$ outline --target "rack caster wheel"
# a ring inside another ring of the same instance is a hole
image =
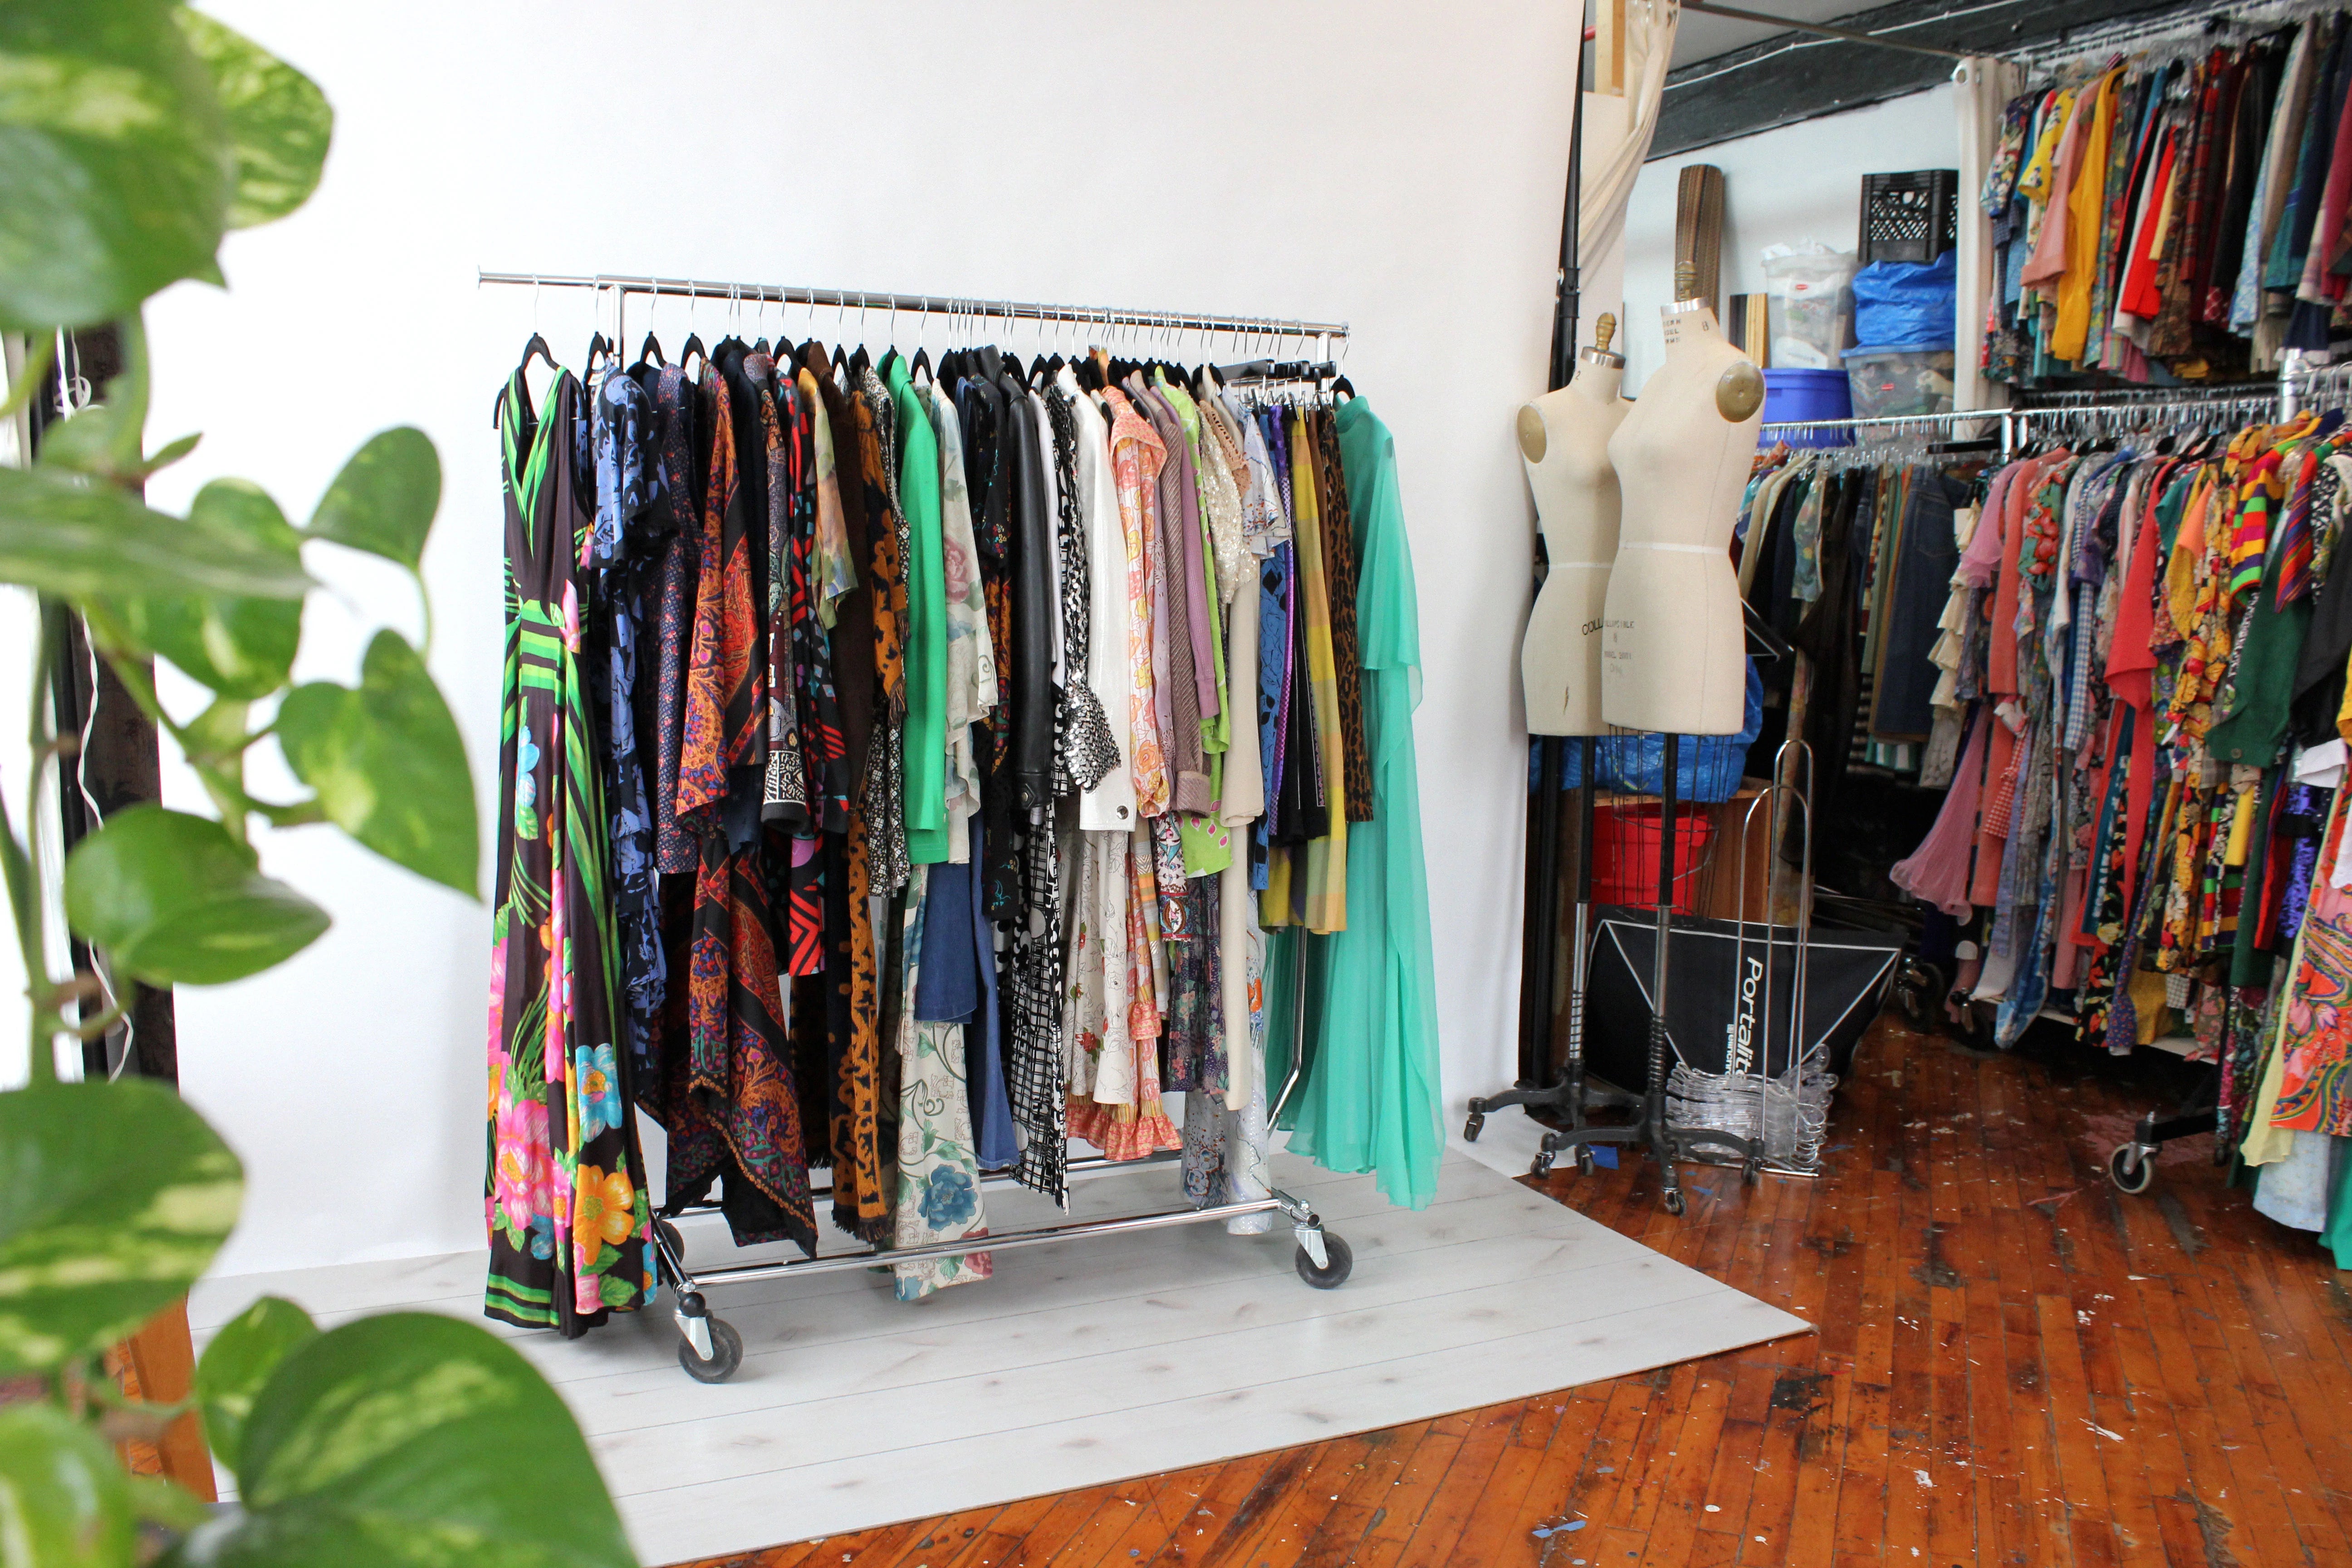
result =
[[[2153,1182],[2154,1162],[2152,1155],[2142,1154],[2138,1145],[2127,1143],[2118,1147],[2112,1152],[2108,1163],[2108,1175],[2114,1185],[2127,1195],[2144,1193]]]
[[[678,1361],[689,1376],[701,1383],[715,1384],[727,1380],[740,1366],[743,1352],[742,1342],[737,1331],[724,1321],[714,1317],[704,1319],[712,1347],[712,1354],[708,1360],[698,1354],[692,1342],[681,1336],[678,1347]]]
[[[1668,1188],[1663,1194],[1663,1206],[1669,1215],[1679,1217],[1685,1214],[1686,1201],[1682,1191],[1678,1188]]]
[[[670,1220],[657,1218],[653,1223],[653,1228],[675,1258],[684,1258],[685,1251],[681,1235]]]
[[[1762,1172],[1762,1163],[1760,1159],[1750,1158],[1743,1166],[1741,1179],[1743,1186],[1753,1187],[1760,1185],[1760,1178]]]
[[[1336,1289],[1349,1277],[1352,1268],[1352,1253],[1347,1243],[1338,1236],[1326,1232],[1322,1239],[1327,1260],[1319,1268],[1303,1244],[1297,1247],[1295,1253],[1295,1266],[1299,1276],[1307,1285],[1319,1289]]]
[[[1575,1159],[1580,1174],[1590,1177],[1596,1173],[1597,1162],[1591,1146],[1579,1144],[1575,1152]]]
[[[1483,1130],[1485,1120],[1483,1113],[1474,1110],[1468,1114],[1465,1125],[1464,1137],[1466,1142],[1475,1142]]]
[[[1924,1032],[1932,1029],[1937,1021],[1937,1005],[1947,992],[1944,975],[1938,967],[1916,957],[1906,958],[1898,971],[1895,981],[1896,999],[1906,1021],[1915,1030]]]
[[[1556,1156],[1554,1152],[1547,1148],[1539,1150],[1530,1165],[1530,1175],[1538,1180],[1547,1178],[1554,1164]]]

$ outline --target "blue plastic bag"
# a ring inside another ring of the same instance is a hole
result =
[[[1677,753],[1677,800],[1687,803],[1716,804],[1729,800],[1738,788],[1748,752],[1760,731],[1762,717],[1762,686],[1753,658],[1746,659],[1743,726],[1736,736],[1682,736]],[[1664,737],[1659,733],[1611,734],[1595,740],[1596,770],[1602,788],[1623,794],[1660,795],[1664,781]],[[1567,746],[1562,790],[1582,787],[1582,746],[1571,741]],[[1530,745],[1530,791],[1539,783],[1539,755]]]
[[[1853,279],[1855,340],[1882,349],[1943,350],[1955,347],[1956,331],[1957,255],[1948,251],[1931,263],[1880,261],[1862,268]]]

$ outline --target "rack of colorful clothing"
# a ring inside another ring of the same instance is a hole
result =
[[[2154,37],[2092,37],[2024,61],[2037,79],[2009,104],[1978,201],[1989,222],[1994,286],[1987,301],[1981,368],[1988,378],[2032,387],[2092,372],[2132,381],[2203,381],[2268,374],[2289,350],[2323,351],[2352,327],[2344,312],[2352,264],[2352,22],[2342,10],[2273,4],[2167,18]]]
[[[2352,973],[2352,863],[2339,864],[2347,658],[2352,658],[2352,574],[2336,557],[2351,489],[2342,373],[2302,371],[2286,391],[2094,398],[2008,412],[2012,446],[1953,519],[1957,567],[1931,655],[1937,715],[1962,742],[1936,824],[1891,879],[1948,922],[1963,1003],[1990,1005],[1995,1042],[2012,1046],[2036,1018],[2056,1016],[2112,1053],[2176,1036],[2194,1058],[2214,1063],[2213,1110],[2149,1118],[2111,1158],[2110,1176],[2127,1192],[2147,1187],[2155,1147],[2168,1137],[2217,1131],[2216,1155],[2262,1168],[2256,1207],[2329,1236],[2352,1264],[2352,1071],[2335,1000]]]
[[[1426,1204],[1439,1152],[1433,981],[1412,733],[1420,666],[1412,570],[1389,433],[1326,357],[1189,369],[1085,348],[1092,334],[1228,336],[1241,348],[1345,344],[1345,325],[653,279],[481,273],[482,282],[593,291],[601,326],[576,376],[535,335],[497,402],[507,495],[508,617],[490,1051],[490,1315],[572,1335],[672,1286],[686,1370],[716,1382],[742,1354],[703,1289],[809,1271],[883,1267],[902,1300],[988,1277],[993,1251],[1210,1219],[1250,1235],[1287,1215],[1309,1284],[1339,1284],[1351,1258],[1308,1205],[1267,1181],[1271,1131],[1331,1170],[1373,1172],[1393,1202]],[[1158,1159],[1181,1165],[1185,1207],[991,1234],[984,1189],[1009,1180],[1068,1207],[1073,1173]],[[782,304],[881,315],[908,353],[745,339]],[[632,296],[722,309],[729,335],[667,360],[651,332],[629,365],[617,348]],[[701,1208],[722,1214],[738,1246],[793,1242],[803,1257],[692,1273],[674,1217]],[[667,1134],[666,1200],[655,1209],[634,1110]],[[1063,342],[1026,361],[982,340],[1000,319]],[[819,1254],[818,1199],[857,1247]]]

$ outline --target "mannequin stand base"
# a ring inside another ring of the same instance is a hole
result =
[[[1589,1174],[1594,1163],[1585,1145],[1622,1141],[1622,1135],[1633,1129],[1590,1124],[1588,1118],[1592,1111],[1614,1110],[1641,1110],[1644,1098],[1592,1082],[1580,1065],[1571,1065],[1554,1084],[1542,1088],[1523,1084],[1492,1097],[1474,1098],[1469,1103],[1464,1135],[1466,1142],[1476,1142],[1487,1115],[1517,1105],[1548,1128],[1540,1151],[1530,1167],[1530,1174],[1540,1179],[1548,1174],[1559,1151],[1573,1150],[1580,1171]]]
[[[1570,1152],[1580,1174],[1591,1174],[1596,1166],[1591,1150],[1601,1144],[1645,1149],[1660,1163],[1663,1207],[1679,1217],[1687,1207],[1676,1164],[1702,1149],[1717,1151],[1739,1168],[1743,1185],[1759,1185],[1765,1164],[1762,1141],[1712,1129],[1678,1129],[1666,1120],[1666,1096],[1662,1088],[1639,1096],[1590,1083],[1578,1068],[1547,1089],[1519,1087],[1498,1095],[1471,1100],[1465,1140],[1475,1142],[1486,1114],[1518,1104],[1533,1113],[1549,1111],[1568,1121],[1568,1125],[1547,1131],[1529,1170],[1532,1177],[1546,1178],[1560,1152]],[[1636,1110],[1640,1120],[1628,1124],[1593,1125],[1584,1121],[1584,1112],[1613,1109]]]

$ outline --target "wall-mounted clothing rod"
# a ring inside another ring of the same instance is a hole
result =
[[[949,297],[746,282],[609,274],[562,275],[478,269],[478,283],[614,291],[618,295],[665,296],[736,303],[780,303],[956,319],[1055,321],[1098,325],[1108,332],[1127,329],[1213,333],[1286,339],[1348,339],[1348,323],[1268,317],[1178,312],[960,297]]]

